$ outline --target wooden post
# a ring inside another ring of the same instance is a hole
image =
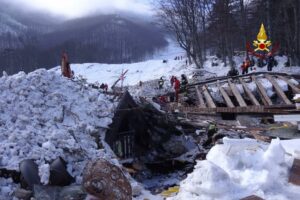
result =
[[[219,83],[217,84],[220,91],[226,103],[227,107],[234,108],[235,107],[230,98],[226,92],[220,85]]]
[[[292,103],[287,97],[280,87],[276,80],[271,76],[267,74],[264,76],[270,81],[274,88],[277,94],[285,103],[286,104],[291,105]]]
[[[239,107],[247,107],[247,104],[246,103],[239,92],[236,86],[236,85],[231,82],[231,79],[228,79],[228,82],[231,89],[234,95],[237,100],[239,105],[241,106]]]
[[[259,106],[260,104],[249,88],[247,86],[243,79],[240,77],[239,80],[240,82],[243,86],[245,92],[250,99],[250,101],[251,101],[253,105]]]
[[[259,93],[262,99],[264,105],[273,105],[272,101],[271,100],[268,96],[264,88],[261,83],[258,80],[257,81],[255,76],[251,76],[252,80],[256,83]]]
[[[206,85],[205,85],[202,87],[204,96],[206,100],[207,104],[209,108],[216,108],[216,106],[212,98],[207,89]]]
[[[292,91],[296,94],[300,94],[300,89],[292,82],[287,78],[283,76],[278,75],[277,77],[283,80],[291,87]]]
[[[196,89],[196,93],[198,98],[199,106],[201,108],[206,108],[206,105],[204,101],[203,96],[201,92],[201,89],[199,87],[201,86],[196,86],[195,89]]]

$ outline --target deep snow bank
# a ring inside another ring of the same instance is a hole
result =
[[[88,88],[80,84],[62,77],[56,73],[41,69],[27,75],[22,72],[12,76],[1,76],[0,82],[0,168],[15,169],[19,169],[19,163],[24,159],[34,159],[39,166],[40,173],[43,182],[47,182],[49,167],[48,163],[60,156],[68,162],[68,171],[77,178],[76,182],[81,182],[80,178],[83,168],[88,160],[102,157],[111,158],[111,154],[103,149],[99,149],[95,141],[104,135],[105,129],[111,122],[112,117],[115,104],[109,101],[107,97],[101,94],[96,90]],[[0,200],[2,195],[5,195],[9,189],[4,187],[11,181],[0,179]]]
[[[231,200],[240,199],[247,196],[256,195],[267,200],[295,200],[299,199],[300,193],[300,187],[288,183],[289,170],[292,164],[293,159],[300,148],[299,140],[285,141],[283,146],[279,140],[273,140],[269,146],[251,139],[237,140],[224,138],[224,145],[215,145],[210,151],[207,156],[207,160],[198,162],[194,170],[180,185],[180,191],[177,196],[169,199],[176,200],[188,199],[191,200],[209,200],[214,199]],[[287,155],[285,152],[285,147],[289,147]]]

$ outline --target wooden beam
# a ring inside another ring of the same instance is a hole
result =
[[[254,81],[257,86],[258,90],[264,105],[273,105],[272,101],[271,100],[268,96],[264,88],[261,83],[258,80],[257,81],[255,76],[251,76],[252,80]]]
[[[230,98],[226,92],[220,85],[219,83],[217,84],[220,91],[226,103],[227,107],[234,108],[235,107]]]
[[[205,114],[226,113],[231,113],[256,114],[254,113],[265,115],[273,115],[271,116],[278,115],[287,115],[291,113],[296,111],[294,107],[290,105],[282,105],[262,106],[257,106],[237,107],[232,108],[226,107],[207,108],[191,107],[178,107],[175,103],[174,106],[169,108],[169,109],[174,110],[179,110],[179,112],[195,114]]]
[[[234,95],[237,100],[239,105],[241,106],[239,107],[247,107],[247,105],[243,98],[239,92],[236,86],[236,85],[231,82],[231,79],[228,79],[228,82],[231,89]]]
[[[279,122],[300,122],[300,114],[291,114],[287,115],[274,115],[274,121]]]
[[[288,105],[292,104],[292,103],[285,94],[275,79],[271,76],[267,74],[264,76],[270,81],[274,88],[277,94],[285,103],[286,104],[290,104]]]
[[[206,100],[207,104],[209,108],[216,108],[216,106],[212,98],[207,89],[206,85],[205,85],[202,87],[204,96]]]
[[[277,75],[277,77],[283,80],[291,87],[292,91],[296,94],[300,94],[300,89],[291,81],[287,78],[283,76]]]
[[[244,90],[249,98],[253,105],[259,106],[260,104],[256,98],[246,84],[243,79],[243,78],[240,77],[239,79],[240,83],[243,85]]]
[[[201,91],[200,86],[195,86],[196,92],[198,99],[200,109],[201,108],[206,108],[206,105]]]

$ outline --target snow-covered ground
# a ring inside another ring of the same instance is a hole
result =
[[[109,87],[113,85],[115,81],[119,78],[122,72],[128,70],[123,83],[123,86],[129,86],[138,85],[140,81],[145,82],[158,79],[162,76],[165,81],[169,82],[171,76],[176,75],[179,79],[181,74],[186,74],[190,79],[198,71],[202,71],[201,80],[209,77],[226,76],[231,67],[224,67],[224,64],[214,56],[209,56],[207,61],[204,64],[204,69],[196,69],[195,65],[191,65],[187,66],[183,57],[183,60],[174,60],[174,58],[170,58],[167,63],[163,63],[163,59],[150,60],[143,62],[128,64],[105,64],[93,63],[75,64],[71,64],[71,69],[75,72],[75,76],[80,76],[86,79],[90,83],[107,83]],[[285,67],[286,57],[278,57],[277,55],[278,66],[273,68],[273,72],[279,72],[293,74],[300,74],[300,67]],[[170,47],[170,52],[175,51],[175,55],[179,56],[182,55],[176,48]],[[235,60],[238,66],[243,62],[242,57],[235,57]],[[256,72],[265,72],[267,71],[266,67],[260,68],[256,67]],[[60,67],[58,66],[50,70],[60,73]],[[212,63],[217,63],[219,66],[213,66]],[[117,86],[121,85],[120,81]],[[241,71],[239,68],[240,73],[241,75]]]
[[[215,74],[217,76],[223,76],[227,75],[228,71],[230,70],[230,66],[225,67],[223,62],[215,56],[209,56],[208,55],[207,60],[204,64],[204,69],[208,72]],[[278,72],[291,74],[300,73],[300,67],[285,67],[285,63],[287,62],[287,57],[285,56],[276,56],[275,59],[277,60],[278,64],[277,66],[273,67],[273,72]],[[244,57],[235,56],[234,59],[237,68],[240,74],[242,74],[242,71],[240,67],[243,61]],[[251,71],[249,70],[250,74],[252,72],[267,72],[267,68],[266,66],[261,68],[256,66],[258,65],[257,64],[254,66],[256,70]],[[217,65],[218,66],[213,66],[213,63]]]
[[[0,168],[18,169],[19,163],[25,159],[34,159],[38,165],[42,181],[46,184],[49,174],[49,163],[60,155],[68,164],[68,170],[76,179],[77,183],[81,183],[81,175],[83,168],[88,160],[101,157],[106,158],[118,165],[118,161],[105,143],[103,149],[98,149],[95,137],[99,137],[103,141],[104,134],[111,121],[117,102],[113,102],[109,97],[102,94],[98,91],[77,82],[60,77],[60,66],[47,71],[43,69],[27,74],[21,72],[12,76],[3,75],[0,79]],[[286,154],[284,150],[290,153],[295,151],[289,143],[281,142],[283,149],[277,140],[270,145],[250,141],[250,147],[242,141],[234,142],[230,140],[225,141],[225,145],[217,145],[209,152],[207,161],[199,161],[193,173],[184,181],[180,185],[180,193],[173,199],[238,199],[251,194],[256,194],[266,199],[297,199],[300,194],[300,188],[287,183],[288,170],[291,165],[291,156]],[[145,82],[163,77],[167,82],[172,75],[178,76],[185,74],[190,78],[196,69],[194,65],[186,66],[185,60],[174,60],[174,56],[182,56],[182,52],[177,50],[175,46],[169,46],[168,53],[157,55],[156,60],[149,60],[144,62],[128,64],[99,64],[95,63],[75,64],[70,65],[76,76],[85,77],[89,83],[107,83],[110,87],[117,80],[123,70],[128,70],[123,86],[136,86],[140,81]],[[0,199],[12,199],[11,193],[18,185],[12,183],[12,181],[0,178]],[[218,66],[211,66],[214,58],[210,56],[203,70],[220,77],[227,74],[229,67],[224,67],[220,62]],[[131,180],[132,186],[142,194],[135,199],[162,199],[161,196],[153,196],[148,192],[144,190],[135,182]],[[279,64],[273,71],[293,73],[300,72],[300,67],[284,68],[284,58],[278,58]],[[257,68],[257,71],[266,71],[266,68]],[[162,59],[167,59],[168,63],[163,63]],[[228,145],[232,147],[228,151]],[[283,88],[287,87],[280,83]],[[295,144],[300,146],[299,141]],[[300,155],[295,152],[294,156]]]
[[[300,187],[289,183],[288,184],[289,170],[292,166],[293,158],[298,157],[299,159],[300,140],[282,141],[278,139],[273,139],[270,145],[258,142],[251,139],[233,139],[223,138],[224,144],[214,146],[207,155],[207,160],[203,161],[198,161],[193,172],[180,184],[180,190],[177,196],[168,199],[171,200],[211,200],[215,199],[222,200],[237,200],[248,196],[255,195],[267,200],[298,200],[300,195]]]
[[[110,87],[120,76],[123,71],[128,70],[126,77],[123,83],[124,86],[132,86],[137,84],[141,81],[143,82],[151,80],[158,79],[164,75],[164,78],[169,80],[169,76],[174,75],[179,77],[182,74],[190,74],[191,70],[184,65],[184,61],[168,60],[168,63],[163,63],[162,60],[150,60],[144,62],[128,64],[99,64],[95,63],[75,64],[71,64],[71,69],[75,72],[75,76],[81,76],[87,79],[88,83],[107,83]],[[60,67],[57,67],[52,69],[60,73]],[[120,82],[118,86],[120,86]]]
[[[18,170],[20,162],[25,159],[33,159],[38,165],[42,183],[47,184],[49,176],[49,163],[60,156],[66,161],[68,171],[72,176],[76,177],[76,183],[81,185],[82,173],[83,169],[88,161],[100,158],[104,158],[109,160],[113,163],[120,166],[114,154],[108,146],[103,140],[107,127],[112,121],[113,114],[118,102],[115,102],[107,96],[78,82],[72,81],[62,77],[55,72],[40,69],[28,74],[21,72],[12,76],[3,75],[0,79],[0,148],[0,168]],[[13,199],[12,193],[19,185],[13,183],[11,179],[0,178],[0,199],[7,200]],[[131,183],[135,194],[139,194],[136,199],[142,199],[147,198],[152,199],[156,198],[142,188],[142,186],[130,178]],[[101,141],[101,145],[96,143],[97,139]],[[100,150],[98,145],[103,146]]]

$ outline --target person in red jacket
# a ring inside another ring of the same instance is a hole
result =
[[[174,77],[174,86],[176,99],[177,103],[178,101],[179,97],[180,85],[180,81],[176,78],[178,77]]]

